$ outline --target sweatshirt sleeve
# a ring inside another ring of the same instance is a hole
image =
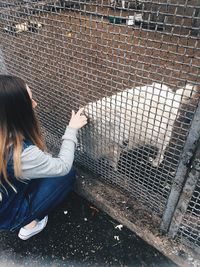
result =
[[[22,172],[22,178],[27,179],[45,178],[50,177],[57,177],[65,175],[69,172],[72,166],[74,158],[74,154],[77,141],[76,135],[78,130],[73,128],[67,127],[65,133],[62,138],[62,143],[58,157],[53,157],[49,154],[40,150],[37,146],[33,145],[30,146],[23,151],[21,156]]]

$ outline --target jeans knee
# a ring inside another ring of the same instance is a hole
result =
[[[65,186],[70,186],[68,185],[74,186],[75,182],[76,173],[74,169],[71,169],[69,173],[62,177],[63,183],[67,185]]]

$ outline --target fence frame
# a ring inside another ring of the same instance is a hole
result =
[[[164,211],[162,219],[161,228],[163,231],[168,232],[169,227],[173,217],[179,198],[181,194],[188,170],[189,169],[191,168],[191,159],[197,147],[197,143],[200,137],[200,102],[199,102],[191,124],[189,132],[184,146],[182,155],[177,170],[176,175],[173,182],[166,206],[165,210]],[[170,233],[174,232],[173,236],[175,235],[175,231],[172,226]]]
[[[191,164],[191,169],[187,176],[186,182],[184,186],[183,190],[180,196],[178,203],[174,212],[173,216],[168,232],[169,236],[173,238],[175,237],[179,229],[181,223],[189,205],[192,196],[198,181],[200,177],[200,140],[199,138],[197,146],[197,150]],[[200,248],[194,247],[193,249],[198,253],[200,254]],[[185,242],[186,244],[187,246],[187,242]]]

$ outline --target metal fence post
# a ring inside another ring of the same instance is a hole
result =
[[[200,154],[200,150],[199,150],[197,158],[193,161],[191,172],[189,174],[182,193],[180,198],[171,223],[169,230],[169,236],[170,236],[174,238],[178,231],[180,225],[183,219],[184,215],[187,210],[190,200],[199,178],[200,170],[200,158],[199,160]]]
[[[188,170],[188,164],[195,150],[200,134],[200,103],[199,103],[195,113],[187,139],[184,146],[182,156],[180,160],[176,175],[173,182],[171,190],[165,210],[162,219],[161,229],[167,232],[174,213],[177,204],[182,190],[185,179],[186,174]]]

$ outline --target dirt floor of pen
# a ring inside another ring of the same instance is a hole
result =
[[[141,267],[149,266],[147,267],[173,267],[177,266],[155,249],[146,243],[134,233],[124,227],[120,227],[119,223],[76,194],[71,193],[66,202],[61,205],[57,210],[50,214],[48,224],[44,231],[32,238],[26,241],[22,241],[17,237],[17,233],[1,232],[0,239],[0,267],[16,266],[20,267],[27,266],[31,267],[50,266],[54,267],[61,266],[74,267],[97,266],[104,267],[109,266],[124,267],[128,266]]]

